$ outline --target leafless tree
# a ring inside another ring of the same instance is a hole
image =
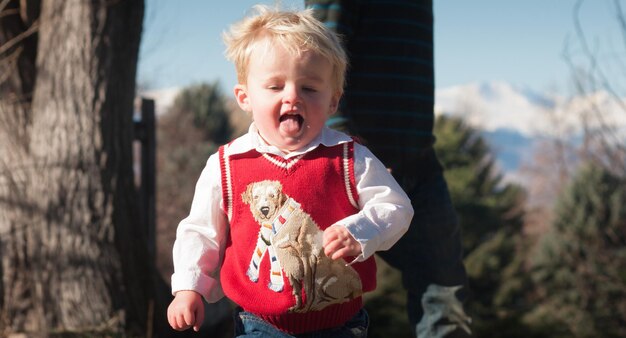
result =
[[[584,0],[578,0],[574,6],[573,17],[575,32],[575,37],[566,44],[564,56],[573,74],[573,81],[577,94],[586,99],[586,104],[580,116],[582,120],[584,129],[584,140],[582,150],[584,157],[591,161],[602,164],[616,174],[622,175],[626,174],[626,84],[624,80],[626,76],[626,64],[624,63],[626,51],[626,14],[623,9],[620,0],[613,0],[610,12],[615,14],[616,31],[620,34],[622,51],[615,50],[621,46],[613,46],[611,41],[601,40],[596,36],[589,36],[581,20],[582,8]],[[596,6],[601,5],[594,3],[590,5]]]
[[[88,332],[92,335],[152,335],[155,296],[152,270],[141,228],[137,226],[132,167],[132,117],[137,59],[144,7],[143,0],[0,0],[0,277],[0,337],[20,332],[30,336],[42,336],[65,332]]]

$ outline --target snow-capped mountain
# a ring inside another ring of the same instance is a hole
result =
[[[541,136],[552,136],[556,133],[578,133],[584,125],[591,128],[599,126],[602,120],[607,124],[618,126],[626,126],[626,113],[623,108],[619,107],[617,101],[605,92],[598,92],[593,94],[568,98],[554,94],[537,92],[527,88],[520,88],[504,82],[490,82],[486,83],[461,85],[444,88],[436,91],[435,112],[463,116],[469,124],[488,131],[500,129],[512,129],[528,137]],[[622,104],[626,106],[626,101],[622,100]]]
[[[604,91],[589,95],[569,98],[550,93],[542,93],[527,88],[517,87],[505,82],[486,82],[453,86],[436,90],[435,113],[462,117],[469,124],[482,132],[482,136],[487,140],[505,177],[512,178],[524,163],[531,161],[537,144],[541,141],[557,137],[561,139],[579,139],[583,126],[594,128],[603,123],[621,130],[621,140],[626,140],[626,108],[618,106],[618,102]],[[142,96],[155,99],[157,116],[167,111],[181,88],[170,88],[141,92]],[[622,104],[626,106],[626,100],[622,99]]]
[[[489,82],[487,83],[476,83],[454,86],[437,90],[435,108],[436,113],[462,117],[471,126],[479,130],[490,145],[496,156],[496,160],[506,176],[515,176],[515,172],[526,162],[531,161],[538,141],[556,138],[563,140],[579,140],[584,127],[593,129],[602,126],[611,126],[621,133],[620,140],[626,140],[626,109],[619,106],[619,101],[603,91],[584,96],[577,96],[569,98],[549,93],[541,93],[525,88],[516,87],[510,84],[501,82]],[[626,105],[626,100],[622,100],[621,104]]]
[[[530,91],[522,91],[506,83],[484,83],[480,84],[470,84],[454,86],[437,90],[436,95],[435,112],[463,117],[470,125],[483,130],[490,131],[501,129],[514,130],[526,136],[531,136],[539,132],[542,127],[535,121],[542,121],[546,118],[539,118],[548,114],[556,105],[556,99],[536,94],[528,95]]]

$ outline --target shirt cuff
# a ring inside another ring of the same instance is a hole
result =
[[[209,303],[215,303],[225,296],[224,295],[219,280],[199,273],[190,272],[185,274],[181,273],[174,273],[171,278],[172,292],[173,295],[179,291],[189,290],[197,292],[202,295],[205,300]]]
[[[357,214],[344,218],[339,224],[343,225],[350,233],[361,245],[361,255],[357,256],[353,261],[349,262],[350,265],[356,262],[360,262],[364,261],[373,255],[377,251],[379,244],[379,236],[378,227],[374,224],[367,220]]]

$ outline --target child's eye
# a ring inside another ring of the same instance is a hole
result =
[[[281,89],[281,87],[276,85],[272,85],[267,87],[269,90],[276,91]]]
[[[317,90],[315,88],[311,87],[303,87],[303,90],[306,92],[316,92]]]

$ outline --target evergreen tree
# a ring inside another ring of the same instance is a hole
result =
[[[368,337],[373,338],[385,338],[389,337],[400,338],[412,338],[414,335],[411,330],[406,309],[406,302],[407,294],[406,290],[402,287],[402,277],[400,271],[391,267],[382,259],[376,256],[377,270],[377,287],[373,292],[369,292],[364,295],[364,301],[366,309],[370,315],[370,326],[368,330]]]
[[[167,281],[173,272],[172,261],[172,249],[178,224],[189,212],[197,180],[210,155],[214,153],[220,145],[232,138],[227,102],[219,88],[218,83],[200,84],[185,88],[178,95],[169,111],[158,119],[157,178],[157,245],[158,249],[157,267]],[[210,337],[232,337],[232,323],[230,305],[224,298],[221,302],[205,306],[205,320],[200,334]]]
[[[550,232],[543,237],[535,256],[532,275],[538,286],[538,299],[539,305],[529,318],[532,323],[554,328],[554,337],[626,337],[626,183],[623,179],[596,165],[589,165],[580,171],[571,184],[558,201],[556,209],[556,219]]]
[[[435,123],[435,133],[438,139],[435,148],[444,168],[452,199],[458,214],[462,231],[466,267],[468,274],[472,296],[467,307],[468,312],[473,318],[473,331],[478,336],[503,337],[529,336],[530,331],[519,319],[525,308],[523,293],[529,281],[523,277],[523,250],[525,245],[521,233],[523,218],[523,205],[525,194],[521,187],[503,182],[502,177],[498,174],[492,152],[478,131],[468,126],[459,118],[440,116]]]
[[[189,211],[194,191],[195,184],[209,156],[217,150],[218,146],[231,138],[231,129],[225,99],[219,88],[218,82],[210,84],[203,83],[185,88],[177,95],[172,106],[167,113],[158,119],[157,180],[157,215],[159,242],[166,243],[158,257],[159,269],[167,279],[172,272],[171,263],[171,246],[175,237],[175,230],[178,223]]]
[[[221,144],[227,142],[231,137],[232,129],[229,124],[228,113],[225,99],[219,87],[219,82],[215,82],[211,84],[203,83],[191,86],[181,91],[175,99],[171,112],[171,114],[178,116],[188,114],[192,121],[192,126],[203,132],[204,139],[217,144]]]
[[[523,192],[520,187],[503,183],[501,177],[497,175],[493,158],[490,149],[478,132],[464,124],[461,119],[441,116],[436,120],[434,130],[437,140],[435,147],[438,156],[444,168],[452,199],[460,219],[466,256],[465,260],[473,296],[466,310],[473,318],[473,331],[476,337],[514,337],[529,336],[540,337],[520,323],[523,290],[528,284],[521,273],[523,260],[519,254],[523,248],[520,234],[523,214],[522,209]],[[371,337],[411,337],[410,333],[403,329],[408,325],[404,310],[406,293],[398,286],[401,282],[400,274],[379,261],[378,287],[374,292],[366,295],[366,307],[372,314],[372,326],[369,333]]]

